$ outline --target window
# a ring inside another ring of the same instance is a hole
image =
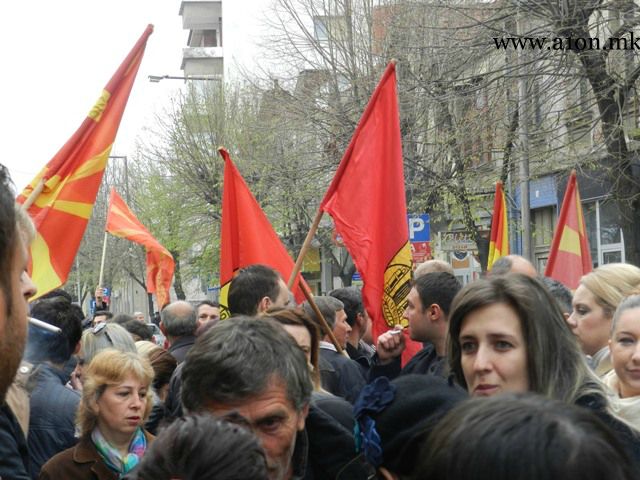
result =
[[[584,204],[583,208],[588,239],[594,268],[601,264],[625,262],[625,254],[622,230],[620,227],[620,216],[615,202],[610,199],[603,199],[593,202]]]
[[[327,41],[329,37],[328,34],[327,22],[326,18],[322,17],[314,17],[313,22],[314,20],[314,36],[317,41]]]

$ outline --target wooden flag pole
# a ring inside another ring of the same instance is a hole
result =
[[[108,233],[105,231],[102,254],[100,271],[99,274],[99,280],[98,284],[101,288],[102,287],[104,268],[105,260],[106,256],[107,240]]]
[[[29,196],[22,205],[22,209],[25,211],[28,210],[35,200],[42,192],[44,188],[45,184],[44,178],[41,178],[39,182],[33,190]]]
[[[301,278],[299,286],[303,292],[309,304],[313,310],[316,316],[319,320],[320,325],[324,330],[325,334],[330,338],[336,349],[340,354],[346,355],[343,349],[335,337],[331,328],[322,314],[319,309],[313,298],[313,296],[304,283]]]
[[[288,287],[291,291],[296,278],[300,272],[304,258],[314,237],[319,225],[321,219],[323,214],[323,210],[319,209],[316,215],[299,253],[295,264],[288,281]]]

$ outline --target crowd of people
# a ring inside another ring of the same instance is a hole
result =
[[[448,263],[434,259],[416,267],[405,311],[406,327],[397,325],[373,341],[370,320],[358,287],[339,288],[297,306],[280,273],[265,265],[250,265],[236,273],[227,295],[231,318],[221,321],[218,303],[175,301],[161,309],[159,324],[164,337],[156,339],[142,312],[110,312],[97,288],[95,314],[87,316],[64,290],[56,290],[27,303],[37,290],[27,275],[28,246],[36,234],[28,217],[16,204],[7,171],[0,166],[0,435],[0,479],[196,480],[393,479],[477,480],[548,479],[628,480],[640,477],[640,268],[626,264],[604,264],[583,277],[574,293],[555,280],[540,277],[531,263],[516,255],[500,258],[487,275],[462,287]],[[423,346],[406,364],[401,360],[410,340]]]

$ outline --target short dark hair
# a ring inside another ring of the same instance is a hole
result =
[[[152,341],[153,335],[151,328],[146,325],[138,320],[133,319],[126,322],[121,325],[131,334],[136,336],[141,340]]]
[[[107,320],[112,319],[114,315],[113,314],[113,313],[107,310],[96,310],[93,315],[92,320],[92,321],[95,320],[96,317],[101,316],[105,316]]]
[[[362,294],[359,288],[352,286],[350,287],[345,287],[336,289],[329,292],[329,296],[335,297],[344,304],[344,310],[347,316],[346,322],[352,327],[355,323],[357,315],[365,312],[363,303]]]
[[[571,314],[572,310],[572,293],[566,286],[557,280],[549,277],[542,277],[541,281],[547,288],[558,304],[563,313]]]
[[[344,305],[338,298],[330,296],[314,296],[313,299],[320,312],[328,324],[332,328],[335,326],[336,312],[340,310],[344,309]],[[301,305],[307,315],[317,324],[322,332],[324,332],[320,320],[307,300]]]
[[[46,340],[35,346],[30,345],[28,352],[28,360],[35,363],[47,361],[58,364],[64,363],[71,357],[82,336],[82,323],[84,315],[80,307],[72,303],[64,296],[54,296],[46,299],[39,299],[32,304],[30,313],[32,317],[60,328],[62,333],[55,335],[47,335]]]
[[[228,404],[247,399],[260,394],[273,381],[280,381],[284,383],[289,401],[299,411],[309,402],[312,386],[305,355],[293,339],[281,326],[272,320],[240,316],[220,322],[200,336],[186,357],[182,372],[182,400],[185,407],[192,412],[203,410],[209,402]]]
[[[207,300],[203,300],[196,305],[196,310],[198,310],[201,306],[206,305],[215,308],[219,308],[220,306],[220,304],[216,301]]]
[[[509,394],[488,398],[471,399],[458,405],[441,421],[423,446],[418,463],[411,478],[416,480],[426,478],[433,480],[455,479],[464,480],[511,480],[515,478],[522,480],[577,478],[588,480],[630,480],[637,477],[631,462],[617,436],[595,415],[587,409],[531,394]]]
[[[17,227],[13,186],[7,169],[4,165],[0,164],[0,288],[5,298],[5,314],[10,314],[14,300],[11,296],[11,268],[17,243]]]
[[[187,415],[177,419],[160,433],[144,455],[137,470],[137,478],[141,480],[151,480],[177,478],[185,480],[234,480],[241,479],[268,480],[267,466],[264,453],[257,438],[246,428],[209,415]]]
[[[447,272],[432,272],[419,277],[413,282],[413,286],[417,291],[424,309],[433,304],[437,304],[448,317],[454,297],[461,290],[462,286],[455,276]]]
[[[238,272],[231,282],[228,295],[228,308],[232,315],[247,315],[251,316],[257,314],[258,306],[262,298],[266,296],[275,302],[280,292],[280,287],[279,282],[281,278],[280,274],[273,268],[259,264],[254,264],[241,269]]]

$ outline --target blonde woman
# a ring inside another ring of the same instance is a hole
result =
[[[609,340],[613,315],[620,302],[640,286],[640,268],[631,265],[619,263],[602,265],[581,278],[580,284],[576,290],[572,301],[573,311],[567,321],[572,330],[579,340],[583,353],[587,355],[590,365],[598,376],[602,377],[611,371],[612,367],[609,349]]]
[[[77,421],[81,436],[77,445],[56,455],[43,466],[39,478],[44,480],[53,479],[78,480],[116,480],[121,478],[139,463],[153,437],[142,428],[151,408],[152,403],[149,391],[154,374],[149,361],[136,353],[123,352],[112,349],[106,349],[97,354],[85,370],[82,396]]]
[[[633,295],[624,300],[618,307],[614,315],[611,336],[609,342],[613,367],[612,371],[604,377],[605,383],[611,388],[613,397],[611,401],[612,407],[617,414],[640,430],[640,295]]]

